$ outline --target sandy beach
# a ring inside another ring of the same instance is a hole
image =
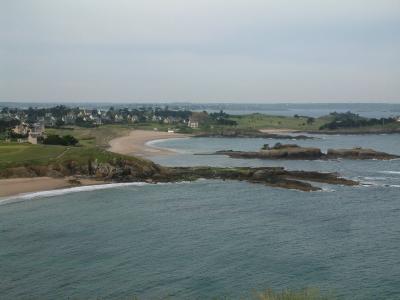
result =
[[[162,132],[156,131],[136,130],[132,130],[128,136],[121,137],[114,139],[109,142],[110,146],[109,151],[121,154],[128,155],[133,155],[140,156],[149,157],[157,155],[167,155],[172,154],[175,152],[165,149],[161,149],[156,147],[150,146],[146,143],[155,140],[177,138],[186,138],[191,136],[186,134]]]
[[[25,193],[57,189],[70,187],[77,186],[69,182],[69,178],[62,178],[40,177],[33,178],[20,178],[0,179],[0,197],[4,197],[16,195]],[[87,179],[79,179],[82,185],[89,185],[102,184],[105,182],[93,180]]]
[[[111,140],[109,151],[126,155],[134,155],[148,157],[156,155],[166,155],[174,153],[169,150],[157,148],[146,144],[147,143],[154,140],[176,138],[186,138],[191,135],[153,131],[139,130],[133,130],[129,135]],[[66,188],[74,186],[77,186],[68,181],[73,178],[34,177],[36,178],[20,178],[0,179],[0,197],[6,197],[26,193]],[[99,184],[103,184],[105,182],[87,179],[79,179],[82,186]]]

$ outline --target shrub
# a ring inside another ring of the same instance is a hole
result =
[[[79,142],[77,139],[70,135],[67,135],[62,137],[58,135],[50,135],[44,139],[43,142],[44,144],[53,145],[73,146],[74,146]]]

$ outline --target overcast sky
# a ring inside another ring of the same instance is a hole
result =
[[[394,0],[4,0],[0,0],[0,101],[113,101],[117,102],[176,101],[207,102],[380,102],[400,102],[400,0]]]

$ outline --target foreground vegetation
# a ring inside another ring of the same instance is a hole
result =
[[[287,290],[277,292],[271,289],[261,292],[254,292],[252,296],[244,297],[239,298],[245,300],[335,300],[338,298],[334,294],[330,293],[328,294],[324,294],[319,291],[319,289],[311,288],[307,288],[299,291]],[[216,297],[210,299],[219,300],[228,300],[232,298],[228,297]],[[139,300],[141,297],[134,296],[131,300]],[[175,299],[171,298],[167,297],[164,299]]]
[[[337,298],[332,295],[324,295],[317,289],[306,289],[299,291],[286,290],[279,292],[275,292],[269,288],[269,290],[256,294],[255,299],[262,300],[332,300]]]

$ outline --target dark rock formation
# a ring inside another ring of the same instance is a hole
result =
[[[394,155],[383,152],[376,151],[372,149],[358,147],[350,149],[328,149],[326,157],[329,159],[335,159],[340,158],[349,159],[353,159],[358,160],[356,159],[364,160],[369,159],[388,160],[393,159],[400,158],[400,156],[396,155]]]
[[[263,184],[268,186],[299,190],[304,191],[313,191],[320,190],[320,188],[312,185],[309,181],[333,184],[350,185],[350,186],[359,184],[357,182],[339,177],[338,174],[332,173],[311,172],[303,171],[289,171],[279,167],[247,168],[248,167],[231,168],[197,167],[180,167],[176,168],[168,168],[169,178],[176,180],[194,180],[199,178],[214,179],[247,181],[247,182]]]
[[[354,185],[359,184],[354,181],[341,178],[336,174],[332,173],[309,172],[297,171],[288,171],[281,167],[247,168],[248,167],[236,168],[200,167],[163,167],[149,161],[114,160],[107,163],[96,163],[92,162],[84,165],[81,165],[74,161],[70,161],[65,165],[29,166],[0,170],[0,177],[26,177],[47,176],[51,174],[59,176],[73,176],[78,180],[81,178],[90,178],[102,181],[115,182],[150,182],[154,183],[161,182],[194,181],[200,178],[244,181],[276,187],[301,190],[302,191],[315,191],[320,189],[308,182],[322,182],[332,184]],[[79,180],[74,183],[79,184]]]
[[[303,147],[293,144],[283,144],[277,143],[275,146],[271,147],[266,143],[261,150],[257,152],[238,151],[226,150],[218,151],[212,154],[221,155],[226,155],[233,158],[247,158],[270,159],[304,160],[327,159],[369,159],[388,160],[398,158],[400,158],[400,156],[363,148],[343,149],[329,149],[326,155],[319,148],[309,147]]]
[[[214,154],[227,155],[233,158],[249,158],[272,159],[286,159],[301,160],[299,159],[307,160],[322,159],[324,155],[319,148],[303,147],[291,144],[286,145],[278,143],[274,147],[270,147],[266,144],[261,150],[257,152],[236,151],[228,150],[218,151]]]

